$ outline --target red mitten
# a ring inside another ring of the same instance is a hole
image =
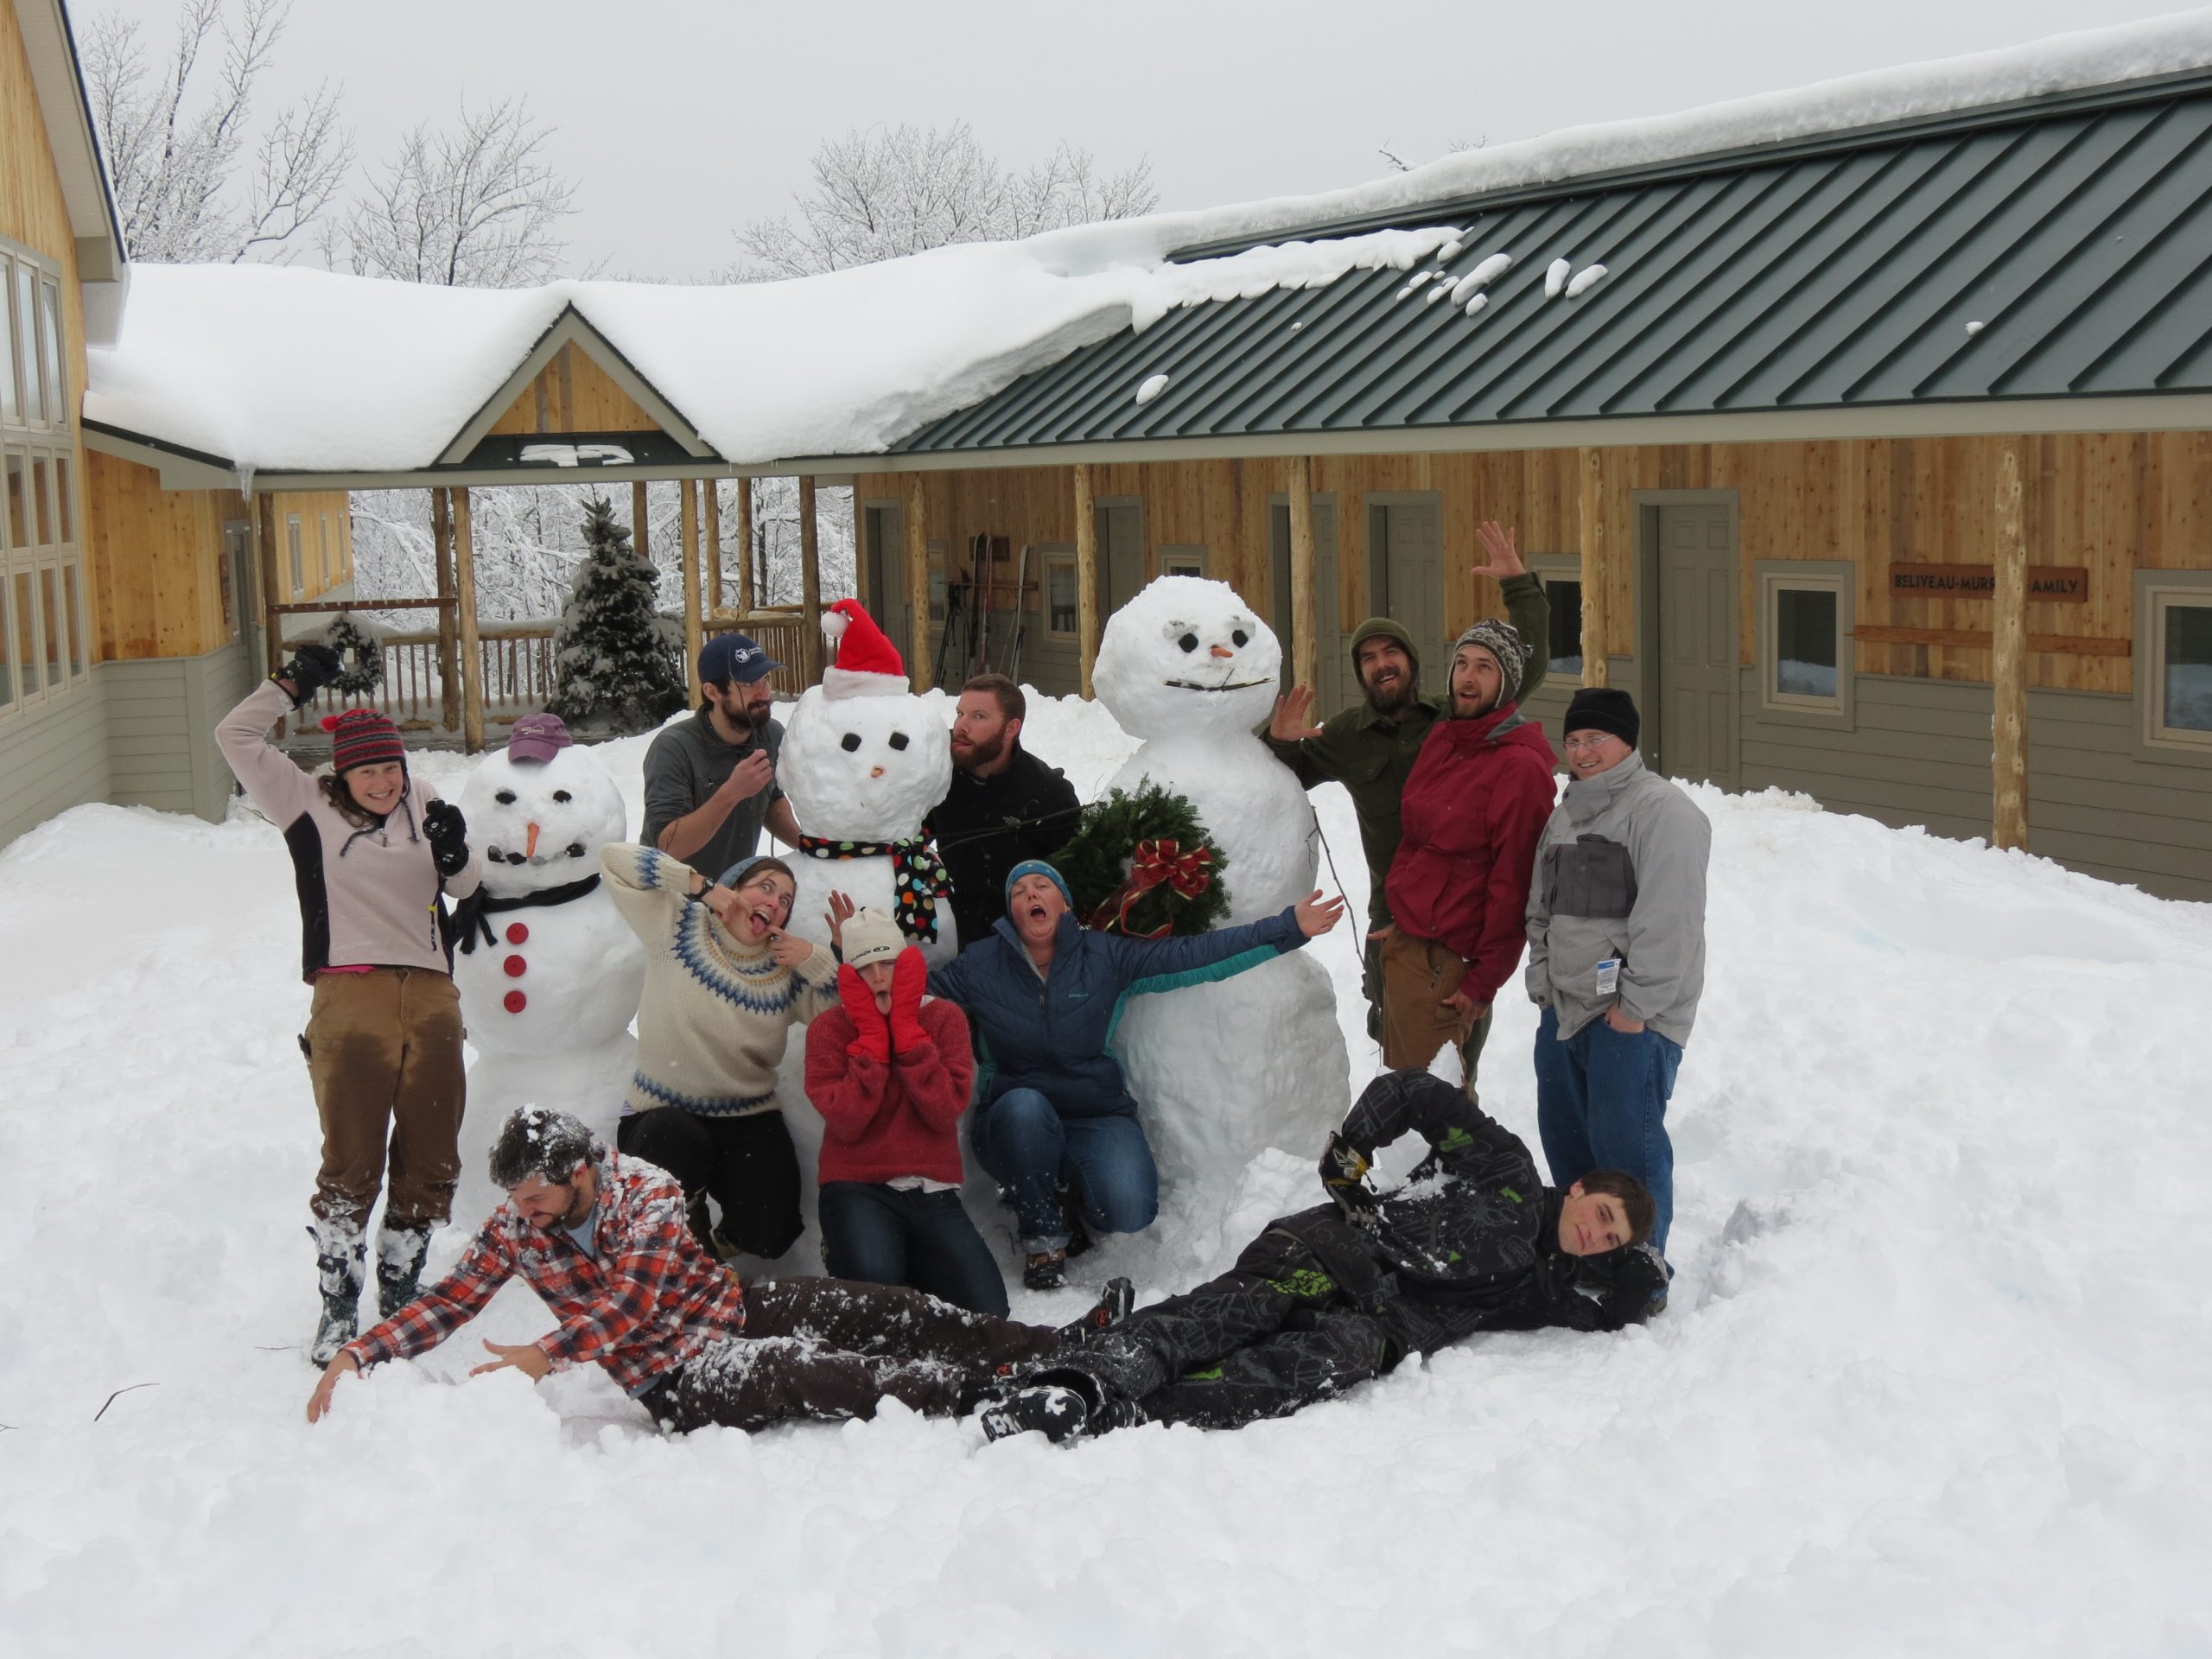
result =
[[[839,965],[837,982],[842,1005],[855,1024],[856,1035],[848,1046],[848,1053],[888,1065],[891,1057],[892,1028],[876,1005],[875,996],[850,964]]]
[[[920,949],[908,944],[895,959],[889,1016],[890,1043],[896,1052],[903,1056],[912,1055],[931,1041],[919,1021],[919,1014],[926,979],[926,966]]]

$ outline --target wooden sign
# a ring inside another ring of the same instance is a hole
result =
[[[1895,595],[1942,599],[1985,599],[1993,597],[1995,587],[1994,566],[1892,563],[1890,566],[1890,590]],[[2031,566],[2026,570],[2027,598],[2031,602],[2086,603],[2088,599],[2088,568]]]

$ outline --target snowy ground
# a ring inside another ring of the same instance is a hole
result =
[[[2212,1297],[2190,1240],[2212,1206],[2203,1030],[2212,1003],[2212,907],[2159,902],[2036,861],[1821,812],[1802,799],[1699,792],[1716,826],[1708,994],[1671,1116],[1681,1157],[1673,1309],[1646,1330],[1480,1338],[1297,1418],[1227,1435],[1147,1427],[1068,1452],[914,1417],[663,1440],[607,1388],[571,1375],[533,1391],[515,1374],[453,1387],[465,1354],[346,1385],[324,1426],[302,1423],[312,1285],[302,1221],[317,1139],[294,1035],[305,1014],[289,873],[273,831],[106,807],[79,808],[0,853],[0,1649],[10,1655],[981,1655],[2200,1653],[2212,1650],[2202,1564],[2212,1544]],[[1490,1107],[1534,1141],[1527,1007],[1503,1001],[1484,1072]],[[1093,786],[1124,750],[1099,709],[1039,709],[1033,745]],[[1307,1192],[1303,1147],[1252,1170],[1228,1243]],[[1360,899],[1357,838],[1341,795],[1321,803],[1338,864]],[[1323,939],[1353,1036],[1360,1026],[1350,946]],[[636,802],[639,742],[603,750]],[[1141,1242],[1086,1261],[1145,1276]],[[1016,1294],[1017,1313],[1057,1316],[1080,1300]],[[422,760],[449,788],[461,759]]]

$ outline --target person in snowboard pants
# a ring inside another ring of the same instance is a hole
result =
[[[1653,1217],[1649,1194],[1619,1171],[1591,1172],[1563,1192],[1543,1187],[1527,1147],[1455,1088],[1421,1069],[1388,1073],[1368,1086],[1324,1154],[1320,1173],[1332,1202],[1272,1222],[1226,1274],[1054,1353],[982,1413],[990,1439],[1039,1429],[1057,1441],[1150,1421],[1224,1428],[1291,1413],[1478,1331],[1558,1325],[1581,1331],[1612,1331],[1641,1318],[1665,1272],[1644,1243]],[[1423,1136],[1432,1152],[1404,1187],[1378,1196],[1363,1181],[1376,1151],[1410,1132]]]
[[[1123,1280],[1083,1323],[1062,1332],[967,1312],[912,1289],[819,1278],[775,1281],[749,1290],[702,1249],[687,1221],[682,1187],[660,1168],[610,1150],[573,1116],[527,1106],[510,1116],[490,1154],[491,1179],[508,1193],[449,1275],[335,1354],[309,1401],[310,1423],[328,1412],[340,1379],[378,1363],[426,1352],[474,1317],[508,1279],[520,1277],[545,1301],[557,1324],[532,1344],[484,1344],[492,1357],[471,1376],[513,1368],[537,1381],[553,1370],[594,1362],[672,1433],[714,1423],[750,1431],[787,1418],[871,1418],[885,1397],[931,1414],[964,1411],[1007,1369],[1058,1350],[1081,1329],[1102,1326],[1130,1300]]]
[[[341,668],[335,652],[312,643],[226,716],[215,731],[219,751],[252,802],[282,835],[291,856],[302,918],[303,977],[314,987],[310,1016],[302,1039],[322,1132],[321,1160],[311,1206],[322,1310],[309,1355],[321,1365],[355,1334],[365,1277],[366,1225],[382,1185],[386,1201],[377,1239],[378,1307],[387,1316],[413,1297],[431,1231],[448,1219],[459,1171],[458,1137],[466,1096],[461,1015],[442,930],[442,893],[461,899],[476,890],[480,874],[460,810],[411,781],[397,728],[377,710],[355,708],[323,722],[333,734],[333,774],[314,779],[268,741],[267,732],[288,712],[305,705]]]

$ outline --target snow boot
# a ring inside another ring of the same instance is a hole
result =
[[[1072,1186],[1060,1188],[1062,1211],[1068,1239],[1065,1253],[1068,1258],[1078,1257],[1090,1249],[1094,1243],[1085,1226],[1080,1197]]]
[[[1026,1255],[1023,1278],[1025,1287],[1031,1290],[1051,1290],[1065,1286],[1067,1250],[1063,1248]]]
[[[365,1280],[365,1242],[360,1222],[349,1218],[320,1217],[308,1230],[315,1243],[322,1310],[308,1356],[317,1367],[327,1366],[342,1347],[358,1334],[359,1301]]]
[[[415,1299],[432,1228],[431,1223],[395,1224],[386,1217],[379,1228],[377,1242],[377,1273],[379,1319],[388,1319]]]
[[[1065,1340],[1078,1342],[1090,1336],[1112,1329],[1128,1319],[1135,1307],[1135,1287],[1130,1279],[1116,1276],[1107,1282],[1097,1302],[1078,1319],[1060,1328],[1059,1334]]]
[[[1042,1432],[1052,1444],[1063,1444],[1145,1421],[1141,1408],[1104,1389],[1093,1379],[1070,1372],[1058,1371],[1049,1374],[1053,1380],[1040,1380],[982,1409],[980,1418],[988,1440],[994,1441],[1027,1432]]]

